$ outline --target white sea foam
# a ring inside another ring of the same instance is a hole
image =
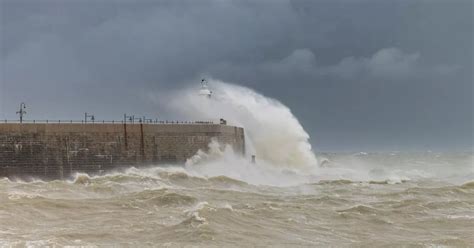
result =
[[[218,176],[222,175],[255,184],[285,185],[303,183],[307,181],[307,176],[317,173],[318,162],[309,142],[309,136],[300,123],[288,107],[277,100],[267,97],[249,88],[210,79],[209,84],[213,92],[212,98],[203,97],[198,94],[198,90],[194,87],[188,88],[169,94],[152,98],[161,100],[162,106],[168,106],[172,112],[177,113],[180,117],[188,119],[215,119],[222,118],[226,120],[228,124],[243,127],[245,131],[246,157],[234,153],[231,147],[212,142],[207,151],[200,151],[186,162],[186,170],[196,176]],[[257,165],[250,162],[250,155],[256,155]]]
[[[247,155],[256,155],[260,161],[265,161],[273,166],[285,168],[296,168],[302,170],[313,170],[317,165],[317,160],[312,150],[308,134],[288,107],[277,100],[270,98],[258,93],[251,89],[241,86],[226,83],[216,80],[208,80],[213,90],[213,97],[209,99],[198,95],[195,88],[188,88],[178,92],[168,104],[176,111],[188,118],[199,119],[208,119],[223,118],[227,120],[229,124],[244,127],[246,135],[246,145]]]

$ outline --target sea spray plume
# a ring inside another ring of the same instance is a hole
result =
[[[248,158],[243,157],[239,154],[234,152],[231,146],[219,144],[216,139],[209,144],[207,151],[199,151],[192,157],[187,160],[185,166],[187,172],[196,177],[217,178],[224,176],[233,180],[241,181],[255,185],[263,185],[284,186],[297,185],[303,183],[307,183],[311,182],[311,173],[308,173],[308,170],[303,171],[299,168],[277,167],[270,163],[264,160],[259,160],[257,165],[253,164]]]
[[[228,153],[234,154],[232,147],[228,146],[227,146],[223,149],[222,150],[221,146],[216,139],[212,139],[208,146],[208,148],[209,148],[207,152],[200,150],[193,156],[186,161],[185,166],[191,166],[199,163],[203,161],[206,161],[219,159],[223,157],[226,151]]]
[[[255,154],[258,160],[266,162],[278,167],[313,170],[318,164],[309,142],[309,136],[290,109],[277,100],[266,97],[246,87],[231,84],[216,80],[208,80],[214,94],[210,99],[199,96],[195,87],[186,89],[179,92],[171,100],[171,107],[186,117],[196,119],[206,119],[225,118],[229,124],[245,127],[246,136],[246,146],[247,154]]]

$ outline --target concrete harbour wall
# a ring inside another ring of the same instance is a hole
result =
[[[212,138],[223,144],[231,144],[234,150],[243,154],[245,153],[244,128],[215,124],[53,124],[49,124],[0,124],[0,177],[35,177],[47,179],[57,179],[66,178],[76,172],[84,172],[94,174],[99,174],[105,171],[133,166],[176,164],[183,163],[200,149],[207,150]]]

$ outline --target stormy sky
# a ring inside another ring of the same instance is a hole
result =
[[[50,1],[0,0],[0,119],[16,119],[15,111],[20,102],[27,103],[28,119],[81,119],[85,111],[94,113],[98,119],[121,119],[123,113],[171,118],[170,114],[147,97],[150,93],[167,91],[198,83],[203,75],[250,87],[265,95],[278,99],[291,108],[311,136],[311,141],[316,151],[413,150],[467,150],[473,148],[473,0],[398,1],[380,0],[293,0],[231,1],[215,0],[119,1],[109,0],[99,1],[77,0]]]

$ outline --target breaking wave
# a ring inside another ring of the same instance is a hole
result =
[[[222,82],[217,80],[210,80],[214,95],[210,99],[198,95],[195,88],[190,88],[177,92],[168,103],[172,108],[186,118],[200,119],[205,118],[209,119],[222,118],[227,120],[229,124],[244,127],[246,135],[246,150],[249,155],[256,155],[259,161],[265,162],[273,166],[288,168],[296,168],[306,170],[313,170],[317,165],[317,160],[312,150],[308,134],[288,107],[277,100],[265,96],[245,87]]]

